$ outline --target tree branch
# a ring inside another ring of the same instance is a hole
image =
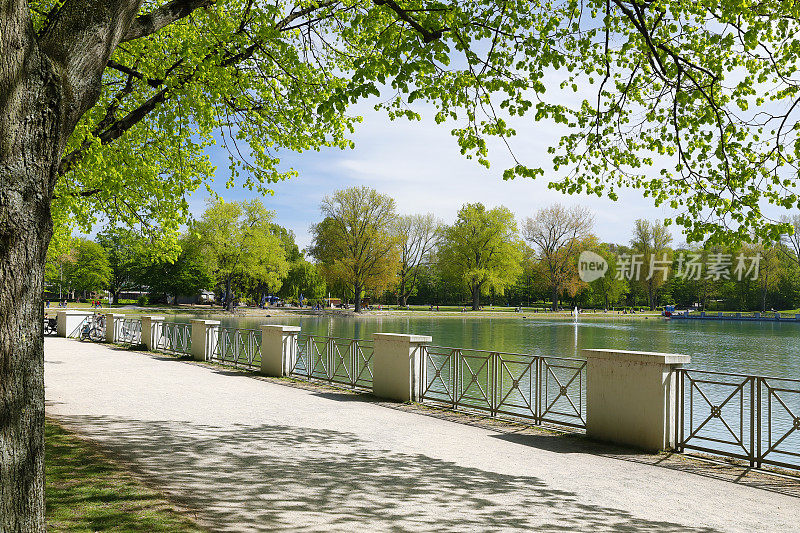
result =
[[[425,28],[418,22],[414,18],[409,15],[407,10],[401,7],[393,0],[373,0],[377,6],[386,5],[391,9],[404,21],[414,28],[417,32],[421,34],[425,43],[429,43],[442,37],[443,33],[448,30],[448,28],[444,28],[431,31]]]
[[[122,37],[121,42],[125,42],[141,38],[150,35],[171,24],[189,15],[195,10],[199,8],[207,7],[215,3],[215,0],[172,0],[172,1],[160,7],[149,13],[137,17],[131,24],[126,33]]]
[[[146,77],[140,72],[134,69],[121,64],[113,60],[109,59],[107,63],[108,67],[129,75],[146,82],[150,87],[157,88],[165,81],[162,79],[155,79]]]

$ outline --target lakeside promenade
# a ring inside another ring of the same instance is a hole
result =
[[[517,434],[453,422],[404,409],[394,409],[326,388],[306,389],[217,367],[59,338],[45,340],[45,372],[48,415],[96,441],[182,505],[194,511],[199,521],[218,531],[482,531],[493,530],[582,531],[796,531],[800,499],[785,492],[763,490],[752,486],[595,452],[603,447],[577,446],[572,438]]]

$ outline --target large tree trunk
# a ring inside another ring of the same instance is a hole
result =
[[[130,34],[132,23],[142,4],[141,0],[107,0],[65,1],[49,14],[47,23],[38,36],[35,32],[27,0],[0,0],[0,532],[44,532],[44,482],[43,459],[44,399],[43,368],[43,314],[42,299],[45,256],[52,233],[51,203],[66,141],[83,115],[95,105],[100,94],[102,73],[112,52],[123,39],[136,39],[157,30],[158,24],[164,25],[186,16],[204,2],[189,1],[179,8],[159,12],[157,18],[147,17]]]
[[[406,286],[406,282],[405,277],[401,275],[400,283],[398,290],[398,304],[402,307],[406,307],[407,297],[405,288]]]
[[[474,285],[472,288],[472,310],[477,312],[480,308],[480,285]]]
[[[227,276],[225,284],[225,295],[224,299],[225,305],[225,309],[228,311],[232,311],[233,307],[233,300],[231,292],[231,285],[232,281],[230,276]]]
[[[44,531],[43,434],[44,410],[43,360],[43,309],[41,301],[43,286],[43,263],[50,235],[49,216],[47,222],[31,221],[36,229],[15,235],[4,232],[1,236],[4,245],[0,251],[0,286],[3,294],[0,300],[0,459],[0,531]],[[6,201],[5,194],[0,193],[0,202]],[[30,205],[32,213],[38,210]],[[26,272],[23,277],[17,272]],[[0,209],[5,211],[5,204]]]
[[[656,289],[651,279],[651,283],[648,286],[648,301],[649,307],[651,311],[655,310],[656,304]]]
[[[559,291],[558,286],[554,286],[552,290],[552,310],[553,312],[557,312],[558,310],[559,296]]]
[[[360,312],[362,309],[361,292],[362,294],[362,285],[359,283],[354,283],[355,305],[355,312]]]
[[[45,255],[52,233],[50,206],[60,153],[63,147],[61,89],[53,74],[49,61],[39,54],[32,42],[32,34],[17,27],[26,16],[21,13],[19,4],[0,1],[0,532],[27,532],[44,531],[44,454],[43,313],[42,299]]]

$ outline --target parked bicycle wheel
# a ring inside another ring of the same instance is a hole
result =
[[[91,328],[90,333],[90,339],[94,342],[100,342],[104,340],[104,330],[100,326],[96,324]]]

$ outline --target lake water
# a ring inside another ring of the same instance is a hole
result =
[[[409,333],[432,336],[434,345],[549,356],[579,357],[581,348],[608,348],[688,354],[692,357],[690,368],[800,378],[800,323],[769,322],[719,321],[608,318],[604,319],[580,318],[576,324],[571,320],[548,320],[513,318],[465,318],[331,317],[269,318],[248,317],[222,320],[223,327],[257,328],[261,324],[269,323],[299,325],[304,333],[362,339],[369,339],[374,332]],[[175,319],[188,322],[188,317]]]

